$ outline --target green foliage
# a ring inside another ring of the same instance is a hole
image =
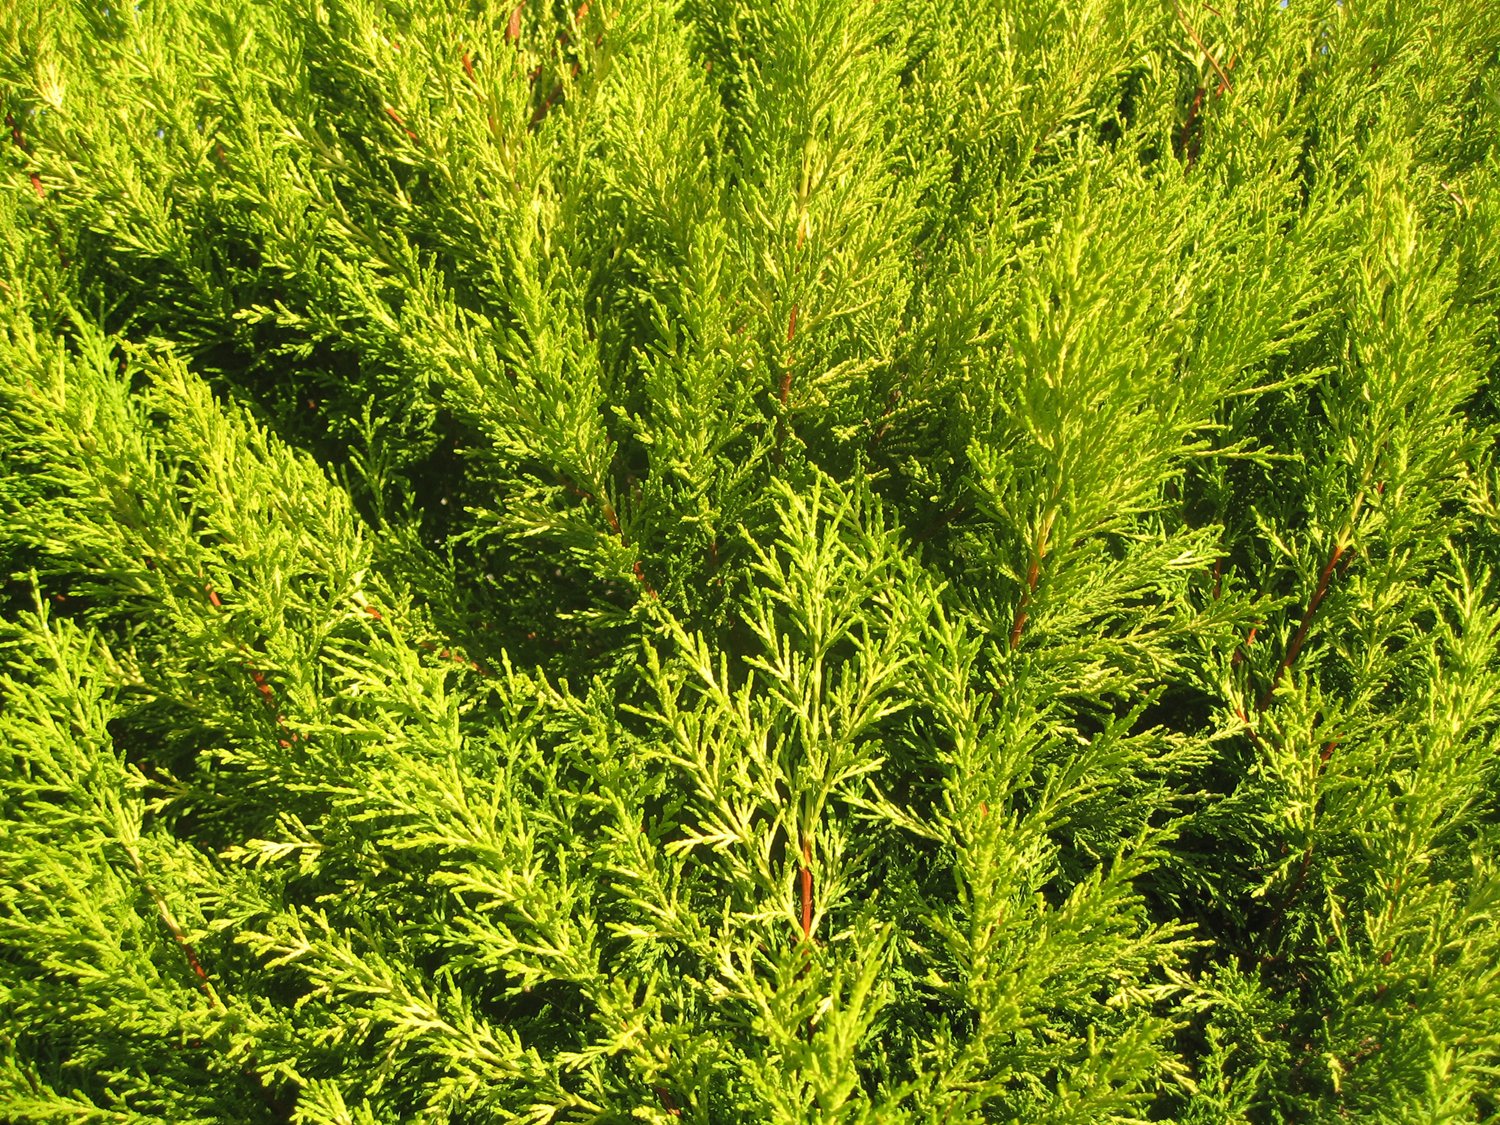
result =
[[[815,0],[115,2],[13,0],[0,11],[0,295],[0,1114],[6,1121],[375,1122],[1480,1122],[1500,1112],[1500,470],[1500,7],[1487,3]]]

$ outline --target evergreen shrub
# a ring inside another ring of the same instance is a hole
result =
[[[0,570],[0,1119],[9,1122],[1138,1122],[1476,1122],[1500,1112],[1500,477],[1495,464],[1500,315],[1500,6],[1489,0],[274,0],[7,0],[0,8]]]

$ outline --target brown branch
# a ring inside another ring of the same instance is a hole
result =
[[[1283,675],[1295,662],[1299,655],[1316,612],[1328,590],[1333,573],[1345,551],[1344,544],[1337,544],[1320,574],[1316,589],[1301,619],[1299,626],[1273,676],[1270,684],[1257,704],[1257,710],[1262,711],[1267,707]]]
[[[1010,635],[1010,647],[1013,651],[1019,644],[1029,617],[1029,606],[1038,581],[1040,559],[1038,550],[1033,550],[1027,576],[1027,585],[1018,604]]]
[[[664,1110],[672,1116],[681,1116],[681,1110],[676,1104],[670,1092],[664,1086],[656,1085],[653,1089]]]
[[[630,540],[624,531],[615,508],[608,498],[594,493],[564,477],[563,484],[571,492],[596,504],[600,509],[610,530],[620,541],[623,546],[630,546]],[[647,594],[654,600],[658,600],[658,593],[646,577],[639,559],[633,561],[632,572]]]
[[[388,106],[384,108],[385,114],[399,126],[411,141],[417,142],[419,138],[405,123],[402,117],[392,108]]]
[[[534,129],[539,127],[550,111],[561,100],[564,88],[563,83],[558,83],[538,106],[534,112],[529,124],[529,128]],[[571,77],[576,78],[581,67],[576,62],[571,65]],[[540,72],[540,66],[533,76],[533,80]]]
[[[1197,154],[1196,137],[1193,131],[1205,94],[1205,87],[1198,86],[1182,128],[1179,140],[1179,146],[1185,155],[1187,166],[1191,167],[1195,161]]]
[[[1287,913],[1298,897],[1308,875],[1314,851],[1314,844],[1310,839],[1304,850],[1296,875],[1290,888],[1278,908],[1277,915],[1278,922],[1283,923]],[[1319,752],[1318,774],[1321,775],[1331,757],[1342,740],[1335,738],[1324,743]]]
[[[788,403],[792,380],[792,357],[788,355],[780,386],[779,397],[782,406],[785,407]],[[788,343],[792,342],[795,336],[799,311],[799,305],[794,303],[791,309],[786,335],[786,339]]]
[[[1173,7],[1177,18],[1199,49],[1206,57],[1220,79],[1220,92],[1231,89],[1231,85],[1226,71],[1208,49],[1195,29],[1188,22],[1179,4],[1174,0]]]
[[[659,600],[657,592],[646,577],[640,560],[636,559],[633,563],[632,570],[634,576],[641,585],[645,593],[653,600]]]
[[[1264,749],[1263,744],[1258,734],[1252,725],[1244,709],[1241,707],[1235,706],[1235,713],[1245,727],[1246,731],[1252,742],[1257,748]]]
[[[1231,667],[1237,666],[1245,657],[1246,648],[1253,644],[1258,632],[1259,625],[1253,625],[1249,631],[1242,645],[1236,649],[1231,659]]]
[[[213,1007],[223,1011],[224,1007],[194,949],[163,895],[147,876],[143,862],[136,847],[122,840],[122,845],[140,882],[152,900],[160,919],[197,978],[197,986]]]
[[[246,664],[256,689],[266,703],[274,710],[276,705],[274,692],[268,683],[264,673],[256,667],[247,654]],[[211,605],[217,610],[221,610],[224,606],[212,583],[205,583],[203,588]],[[307,736],[289,733],[289,737],[278,739],[281,748],[289,748],[291,743],[300,739],[305,739]],[[274,718],[279,728],[287,730],[285,715],[277,713]]]
[[[24,153],[30,155],[30,149],[25,141],[19,124],[12,114],[7,114],[4,120],[6,125],[10,127],[13,144]],[[29,174],[29,181],[38,199],[45,199],[46,190],[40,178],[39,174],[34,171]]]
[[[1214,93],[1215,98],[1232,89],[1228,73],[1235,65],[1237,55],[1231,57],[1227,68],[1221,65],[1186,18],[1179,4],[1174,0],[1173,6],[1176,17],[1208,61],[1218,76],[1218,83]],[[1186,118],[1182,127],[1179,142],[1189,169],[1195,163],[1198,152],[1194,127],[1200,115],[1207,92],[1206,86],[1199,85],[1196,90]]]
[[[810,841],[804,837],[802,844],[802,852],[803,864],[801,868],[801,921],[804,939],[810,942],[813,918],[813,879],[811,868]]]
[[[891,424],[890,419],[901,400],[902,394],[899,388],[893,388],[888,397],[887,403],[880,417],[880,423],[872,437],[872,446],[879,444],[890,429]]]

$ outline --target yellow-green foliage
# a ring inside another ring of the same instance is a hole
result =
[[[3,1121],[784,1123],[1479,1122],[1500,1113],[1500,474],[1500,6],[1486,0],[299,0],[7,0],[0,27],[0,697],[0,1117]]]

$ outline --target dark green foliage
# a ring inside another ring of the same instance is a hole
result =
[[[1419,1122],[1491,1120],[1500,1106],[1500,480],[1495,461],[1500,325],[1500,6],[1489,3],[800,0],[156,2],[12,0],[1,10],[0,341],[0,1117],[7,1121],[335,1122]]]

